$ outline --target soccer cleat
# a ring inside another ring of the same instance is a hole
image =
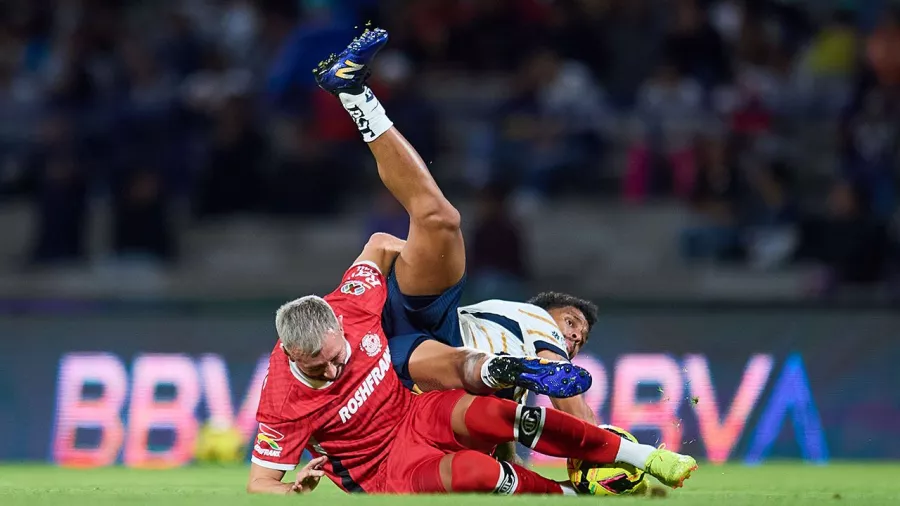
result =
[[[521,387],[536,393],[556,398],[568,398],[582,393],[588,390],[592,383],[592,376],[584,369],[564,361],[552,361],[544,359],[502,355],[494,358],[488,365],[488,373],[497,383]]]
[[[682,487],[685,480],[689,478],[692,472],[698,468],[697,462],[693,457],[676,453],[661,447],[653,452],[648,459],[645,465],[645,471],[655,477],[663,484],[675,489]]]
[[[318,85],[324,90],[336,96],[340,93],[359,94],[364,91],[366,81],[371,73],[370,65],[379,51],[388,41],[388,32],[383,29],[377,28],[373,30],[366,29],[363,34],[353,40],[346,49],[339,54],[333,54],[327,59],[319,63],[317,68],[313,71]]]

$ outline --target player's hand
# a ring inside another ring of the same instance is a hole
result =
[[[297,474],[295,481],[290,490],[291,493],[305,493],[310,492],[316,488],[320,480],[325,474],[323,467],[326,461],[326,456],[320,456],[309,461]]]

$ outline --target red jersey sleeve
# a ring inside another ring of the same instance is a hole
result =
[[[304,449],[311,437],[305,420],[276,423],[259,423],[258,431],[254,444],[251,462],[266,468],[287,471],[293,470],[299,464]]]
[[[387,294],[386,278],[372,262],[363,261],[355,264],[345,271],[340,287],[325,298],[330,302],[342,302],[342,307],[353,307],[362,312],[372,315],[381,315]]]

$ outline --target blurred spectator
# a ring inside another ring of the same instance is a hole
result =
[[[892,87],[900,85],[900,54],[897,50],[900,45],[900,7],[894,6],[882,15],[879,23],[875,30],[868,38],[866,49],[868,62],[873,68],[878,80],[883,86]]]
[[[760,164],[761,166],[750,171],[748,181],[750,185],[749,205],[742,222],[748,256],[751,264],[760,268],[768,268],[785,265],[791,260],[799,242],[797,226],[800,220],[797,198],[794,192],[792,174],[784,161],[772,161]]]
[[[260,210],[265,184],[263,170],[263,165],[266,161],[267,146],[263,137],[254,124],[249,112],[249,104],[246,98],[234,97],[226,101],[218,112],[212,143],[212,151],[204,169],[199,176],[197,202],[199,216],[208,217]]]
[[[612,48],[628,48],[628,50],[612,50],[608,55],[608,67],[605,71],[605,81],[613,101],[618,107],[629,107],[633,105],[636,93],[642,83],[658,64],[664,51],[662,31],[651,5],[651,0],[628,0],[616,2],[610,16],[608,28],[605,32],[605,46]]]
[[[666,195],[673,192],[685,198],[689,193],[693,181],[694,163],[694,137],[704,119],[702,87],[693,79],[682,75],[673,62],[663,62],[656,72],[639,90],[636,112],[641,121],[642,136],[629,148],[627,170],[624,182],[625,198],[631,201],[640,201],[651,195]]]
[[[850,93],[852,75],[857,70],[860,45],[860,36],[856,27],[855,15],[852,11],[841,9],[836,11],[832,18],[812,39],[801,64],[807,82],[804,91],[811,96],[806,100],[816,109],[823,110],[831,116],[839,112],[846,106]]]
[[[251,91],[252,75],[245,69],[230,67],[222,52],[215,48],[211,47],[206,50],[201,65],[194,71],[185,76],[182,87],[182,97],[186,105],[195,111],[206,114],[216,114],[226,101],[234,97],[245,95]]]
[[[733,132],[745,135],[757,135],[768,131],[771,127],[773,112],[784,105],[781,95],[786,93],[788,85],[776,66],[776,56],[787,57],[784,53],[779,53],[775,50],[778,46],[767,31],[765,20],[758,15],[745,15],[739,39],[736,47],[734,64],[733,103],[723,107],[719,104],[719,111],[728,114]]]
[[[885,256],[887,244],[887,236],[884,223],[866,214],[868,203],[865,190],[846,181],[838,181],[833,185],[828,198],[828,213],[824,216],[810,219],[804,226],[803,237],[804,247],[803,256],[820,262],[827,268],[822,289],[828,291],[846,284],[871,284],[884,278]]]
[[[349,168],[346,164],[352,161],[329,150],[327,145],[318,142],[310,132],[310,128],[299,119],[282,118],[276,125],[276,133],[274,137],[274,152],[275,162],[273,174],[269,181],[267,205],[268,209],[278,214],[322,216],[332,214],[339,209],[343,193],[355,190],[354,179]]]
[[[59,115],[49,119],[43,126],[42,139],[31,160],[30,168],[36,175],[36,208],[37,222],[31,257],[34,262],[41,264],[74,262],[84,260],[88,202],[88,175],[83,152],[78,151],[76,134],[70,117]]]
[[[694,214],[694,225],[683,231],[681,236],[682,253],[687,260],[708,260],[721,261],[738,259],[741,254],[739,220],[739,206],[744,194],[743,182],[725,139],[715,136],[707,136],[699,139],[697,149],[698,162],[695,182],[690,199],[690,204]]]
[[[898,149],[900,149],[900,97],[889,95],[887,90],[880,87],[874,87],[861,92],[859,99],[852,105],[842,125],[843,169],[844,177],[863,187],[871,200],[872,211],[878,216],[885,219],[893,213],[897,204],[897,183]]]
[[[416,149],[427,164],[434,161],[438,153],[438,119],[435,109],[422,93],[421,89],[415,85],[414,77],[416,72],[411,63],[405,56],[397,52],[387,52],[379,57],[375,72],[377,77],[372,80],[372,85],[382,103],[390,113],[390,118],[407,139]],[[358,133],[354,127],[351,139],[355,142]],[[340,120],[345,120],[344,114],[338,114]]]
[[[194,72],[200,67],[203,57],[203,44],[197,35],[190,19],[182,13],[174,10],[167,13],[164,19],[162,39],[159,43],[161,56],[169,68],[173,70],[178,77],[183,78]]]
[[[174,260],[175,250],[175,239],[171,228],[169,203],[157,170],[150,168],[140,168],[136,170],[126,172],[114,190],[113,207],[114,224],[113,247],[115,254],[121,260],[135,260],[156,263]]]
[[[844,78],[848,78],[856,69],[859,46],[859,34],[857,30],[854,12],[846,9],[838,9],[827,24],[814,36],[809,46],[807,56],[809,69],[816,77],[825,77],[832,76]]]
[[[524,237],[520,227],[512,217],[508,206],[509,188],[500,184],[491,184],[478,195],[476,225],[470,235],[468,260],[469,296],[476,300],[494,299],[521,300],[525,293],[524,284],[528,277],[528,272]]]
[[[610,58],[606,32],[610,29],[609,17],[611,4],[607,1],[578,0],[554,2],[551,4],[550,11],[546,17],[547,21],[546,35],[547,43],[558,50],[562,57],[583,63],[594,73],[594,77],[601,81],[607,75]]]
[[[737,45],[741,35],[741,29],[744,24],[744,20],[746,13],[746,0],[720,0],[712,3],[709,9],[709,19],[710,23],[717,31],[722,38],[724,42],[731,46]]]
[[[515,183],[529,199],[539,199],[567,184],[584,190],[586,184],[591,182],[591,172],[597,165],[602,130],[609,125],[609,113],[602,91],[594,81],[589,71],[580,63],[561,59],[554,51],[544,49],[537,52],[527,60],[515,82],[518,88],[511,99],[500,110],[499,138],[495,161],[500,172],[498,177]]]
[[[710,24],[707,15],[698,0],[675,0],[673,26],[664,43],[668,55],[682,73],[693,77],[707,87],[722,83],[730,79],[731,70],[725,47],[721,37]]]

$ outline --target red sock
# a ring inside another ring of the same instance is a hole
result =
[[[529,407],[493,397],[476,397],[465,414],[465,423],[471,437],[493,444],[516,441],[541,453],[549,456],[566,458],[571,457],[595,463],[611,463],[615,461],[621,442],[621,437],[562,412],[552,409]]]
[[[464,450],[454,454],[451,464],[451,485],[453,493],[495,493],[500,495],[525,494],[563,494],[563,489],[559,484],[527,469],[505,462],[499,462],[487,455],[473,450]]]

